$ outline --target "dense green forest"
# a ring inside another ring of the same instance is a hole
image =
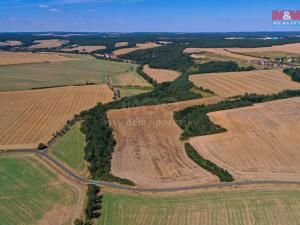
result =
[[[187,54],[184,54],[183,51],[185,48],[184,46],[176,45],[169,45],[155,48],[136,51],[123,56],[122,55],[122,59],[127,60],[131,60],[136,62],[140,64],[149,64],[149,66],[153,68],[166,69],[170,69],[179,71],[183,73],[189,73],[196,74],[216,72],[224,72],[247,71],[256,69],[252,66],[246,67],[240,67],[236,62],[230,61],[215,61],[201,64],[195,63],[191,57]]]
[[[300,68],[286,68],[288,69],[284,69],[283,72],[290,76],[292,80],[296,82],[300,82]]]
[[[234,179],[232,175],[227,171],[217,166],[217,165],[210,161],[205,159],[200,155],[198,153],[189,143],[186,143],[185,146],[185,150],[187,154],[193,161],[206,170],[212,173],[217,176],[221,182],[230,182],[234,181]]]
[[[207,114],[211,112],[230,109],[251,106],[256,103],[260,103],[270,101],[282,99],[293,97],[300,96],[300,90],[287,90],[275,94],[267,95],[247,94],[243,96],[238,96],[234,99],[222,101],[218,103],[209,105],[201,105],[190,107],[180,111],[174,112],[174,118],[179,127],[183,128],[183,132],[180,139],[185,140],[191,137],[205,135],[220,133],[226,131],[226,129],[220,126],[213,123],[209,118]]]

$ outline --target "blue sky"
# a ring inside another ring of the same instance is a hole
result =
[[[271,21],[271,10],[284,9],[300,10],[300,0],[208,0],[210,1],[202,0],[0,0],[0,32],[29,31],[56,31],[109,32],[148,32],[152,31],[163,32],[213,32],[218,31],[222,32],[229,31],[287,31],[291,30],[300,31],[300,27],[273,27]]]

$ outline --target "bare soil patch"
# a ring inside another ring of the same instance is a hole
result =
[[[210,113],[209,116],[213,122],[220,125],[228,130],[228,132],[216,135],[211,135],[192,138],[190,142],[203,157],[215,163],[221,167],[227,170],[238,180],[299,180],[300,176],[300,163],[299,165],[300,155],[299,147],[300,141],[299,137],[300,127],[300,97],[287,99],[259,104],[249,107]]]
[[[210,89],[211,90],[218,95],[222,97],[229,97],[238,95],[242,95],[247,93],[267,94],[281,92],[279,91],[290,89],[300,89],[300,84],[295,82],[291,81],[290,77],[285,74],[280,70],[254,70],[256,71],[238,72],[214,73],[207,74],[195,75],[190,76],[190,80],[195,83],[195,85]]]
[[[174,70],[160,69],[153,69],[148,66],[150,65],[145,65],[143,69],[145,73],[151,77],[159,83],[170,81],[172,81],[176,79],[180,74],[179,72]]]
[[[132,180],[139,186],[148,187],[167,187],[191,185],[202,183],[216,182],[218,180],[216,177],[200,167],[187,157],[184,148],[184,143],[179,140],[181,130],[176,124],[173,119],[173,112],[184,108],[190,106],[198,104],[214,103],[220,100],[216,97],[211,97],[202,99],[176,103],[154,106],[149,106],[109,111],[108,115],[117,143],[112,160],[112,171],[113,175]]]
[[[74,115],[94,106],[100,102],[105,103],[112,100],[113,94],[111,90],[105,85],[90,85],[92,86],[70,87],[55,88],[30,91],[6,92],[0,93],[0,149],[23,148],[34,148],[41,142],[46,143],[52,138],[52,134],[63,127],[67,120],[71,119]]]

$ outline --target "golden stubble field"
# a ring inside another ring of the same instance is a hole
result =
[[[150,42],[146,42],[148,43],[138,43],[137,42],[136,47],[129,48],[125,48],[119,49],[114,51],[113,54],[118,55],[125,55],[127,54],[138,50],[147,49],[153,48],[161,46],[162,45],[160,45],[156,43]]]
[[[32,45],[27,48],[31,49],[35,49],[52,48],[56,48],[60,47],[65,44],[69,43],[69,41],[57,39],[50,39],[48,40],[35,40]]]
[[[230,172],[237,180],[300,180],[300,153],[299,149],[300,141],[299,137],[300,127],[300,97],[258,104],[250,107],[215,112],[208,114],[213,122],[220,125],[229,131],[221,134],[204,136],[192,138],[190,142],[203,157],[215,163]]]
[[[229,97],[238,95],[242,95],[246,93],[268,94],[275,93],[285,90],[290,89],[300,89],[300,84],[295,82],[291,81],[291,78],[280,70],[253,70],[255,71],[239,72],[213,73],[196,75],[192,75],[189,79],[197,86],[200,86],[211,90],[218,95],[222,97]]]
[[[259,60],[259,58],[244,55],[236,54],[223,48],[188,48],[184,50],[184,53],[191,54],[196,53],[200,53],[205,52],[212,53],[225,56],[232,58],[240,59],[245,60]]]
[[[211,104],[219,101],[219,97],[211,97],[207,98],[183,102],[154,106],[150,106],[108,111],[109,120],[114,131],[114,134],[117,144],[112,157],[112,174],[120,177],[129,179],[135,182],[137,186],[150,187],[168,187],[194,185],[201,182],[202,183],[217,182],[218,179],[213,175],[200,167],[187,157],[184,148],[184,143],[179,140],[181,130],[175,123],[173,119],[173,112],[197,104]]]
[[[0,66],[3,65],[13,65],[17,64],[36,63],[48,63],[59,62],[77,60],[81,60],[78,58],[72,57],[74,58],[64,56],[56,53],[40,53],[20,52],[0,52]]]
[[[77,51],[81,52],[85,52],[90,53],[98,50],[102,50],[106,49],[106,46],[76,46],[78,47],[64,48],[63,51],[68,52]]]
[[[68,87],[45,89],[32,91],[0,92],[0,149],[27,148],[35,148],[40,142],[47,143],[51,138],[53,133],[59,130],[63,127],[67,120],[72,119],[73,115],[90,108],[100,102],[105,103],[111,101],[113,97],[112,91],[105,85],[90,85],[92,86]]]
[[[149,67],[149,65],[145,65],[143,69],[145,73],[151,77],[159,83],[170,81],[172,81],[176,79],[180,74],[179,72],[174,70],[160,69],[154,69]]]

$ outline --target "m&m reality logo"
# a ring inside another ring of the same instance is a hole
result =
[[[272,21],[273,25],[290,26],[300,26],[300,10],[275,10],[273,11],[272,12]]]

